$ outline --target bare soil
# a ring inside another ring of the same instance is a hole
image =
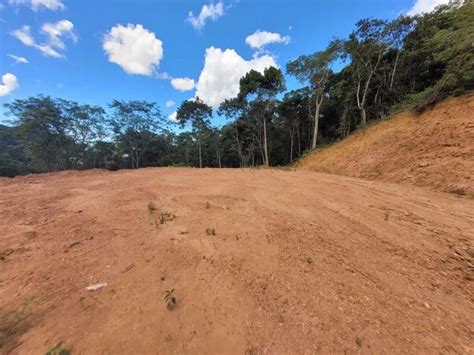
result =
[[[404,183],[467,196],[474,199],[474,93],[462,97],[449,99],[420,114],[405,112],[360,131],[332,146],[318,150],[298,162],[297,167],[301,169],[391,182]]]
[[[16,354],[42,354],[60,342],[74,354],[154,354],[177,353],[236,354],[335,353],[474,353],[474,244],[474,205],[472,199],[414,187],[304,171],[159,168],[111,172],[95,171],[48,174],[0,180],[0,335],[3,343],[0,352]],[[163,299],[166,290],[175,289],[176,306],[169,310]],[[107,286],[95,291],[87,291],[86,286],[106,281]],[[151,201],[156,209],[147,207]]]

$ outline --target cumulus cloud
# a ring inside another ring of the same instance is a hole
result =
[[[107,54],[110,62],[117,64],[127,73],[140,75],[151,76],[156,73],[158,67],[163,55],[163,50],[162,41],[156,37],[154,33],[146,29],[141,25],[128,24],[127,26],[117,25],[111,28],[109,32],[105,35],[103,42],[103,49]]]
[[[445,4],[448,4],[450,0],[416,0],[416,1],[412,8],[408,11],[408,15],[413,16],[418,14],[427,13],[428,13],[434,10],[437,6]]]
[[[30,7],[36,12],[39,8],[44,7],[47,9],[52,10],[61,10],[65,8],[64,4],[59,0],[9,0],[9,3],[13,5],[26,5]]]
[[[2,76],[2,82],[0,85],[0,97],[5,96],[9,94],[19,86],[16,76],[10,73],[7,73]]]
[[[47,41],[43,43],[38,43],[31,34],[31,30],[29,26],[24,26],[21,28],[11,32],[11,35],[27,46],[35,48],[41,51],[44,55],[59,58],[65,57],[60,51],[66,50],[66,47],[62,37],[66,37],[72,39],[73,43],[77,41],[77,36],[74,31],[74,26],[72,22],[68,20],[62,20],[55,23],[44,23],[40,32],[47,36]]]
[[[273,57],[269,55],[265,55],[257,56],[250,60],[243,59],[235,50],[231,49],[224,50],[213,47],[206,49],[204,66],[196,86],[196,95],[209,105],[216,107],[226,99],[236,97],[239,91],[239,79],[252,69],[262,72],[270,66],[279,67]]]
[[[15,60],[15,62],[21,64],[26,64],[30,62],[24,57],[18,56],[12,54],[8,54],[9,57]]]
[[[173,113],[168,116],[168,119],[173,122],[178,122],[177,117],[176,119],[177,115],[177,111],[174,111]]]
[[[214,4],[204,4],[199,14],[200,15],[195,16],[192,11],[189,12],[187,20],[195,29],[200,30],[204,27],[209,20],[215,21],[224,14],[224,8],[223,3],[220,1]]]
[[[281,34],[272,32],[264,31],[257,30],[256,32],[246,37],[245,41],[251,48],[256,49],[261,49],[269,44],[275,43],[279,43],[288,44],[290,40],[290,36],[282,36]]]
[[[165,106],[169,108],[169,107],[173,107],[175,104],[176,103],[172,100],[167,100],[165,104]]]
[[[183,78],[175,78],[171,79],[171,85],[176,89],[183,92],[192,90],[195,86],[195,81],[192,79],[185,77]]]

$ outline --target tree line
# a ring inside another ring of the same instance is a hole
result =
[[[224,101],[215,111],[198,97],[183,102],[177,109],[176,124],[191,128],[179,134],[173,128],[173,123],[163,116],[156,102],[114,100],[106,108],[43,96],[15,100],[5,106],[10,125],[0,125],[0,176],[12,176],[34,172],[46,172],[74,169],[104,168],[112,170],[150,166],[240,167],[287,165],[311,150],[343,138],[359,128],[405,109],[420,111],[449,96],[460,95],[474,88],[474,4],[472,0],[451,2],[430,13],[413,17],[401,16],[394,20],[364,19],[358,22],[353,32],[346,39],[334,39],[324,50],[299,56],[285,65],[285,74],[294,77],[302,84],[300,89],[286,91],[285,76],[281,69],[270,67],[261,72],[252,70],[241,78],[238,96]],[[215,127],[210,123],[214,113],[223,116],[228,120],[222,127]],[[339,72],[332,71],[336,64],[342,68]]]

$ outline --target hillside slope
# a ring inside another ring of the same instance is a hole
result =
[[[356,133],[344,140],[330,147],[318,150],[299,161],[296,166],[301,169],[394,182],[406,182],[419,186],[432,188],[438,190],[473,195],[474,188],[474,94],[462,97],[449,99],[420,114],[406,112]]]

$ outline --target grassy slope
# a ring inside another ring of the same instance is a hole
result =
[[[474,195],[474,94],[449,99],[420,114],[405,112],[397,115],[392,118],[357,132],[346,139],[326,148],[320,149],[300,160],[296,165],[301,169],[394,182],[406,182],[419,186],[463,194]]]

